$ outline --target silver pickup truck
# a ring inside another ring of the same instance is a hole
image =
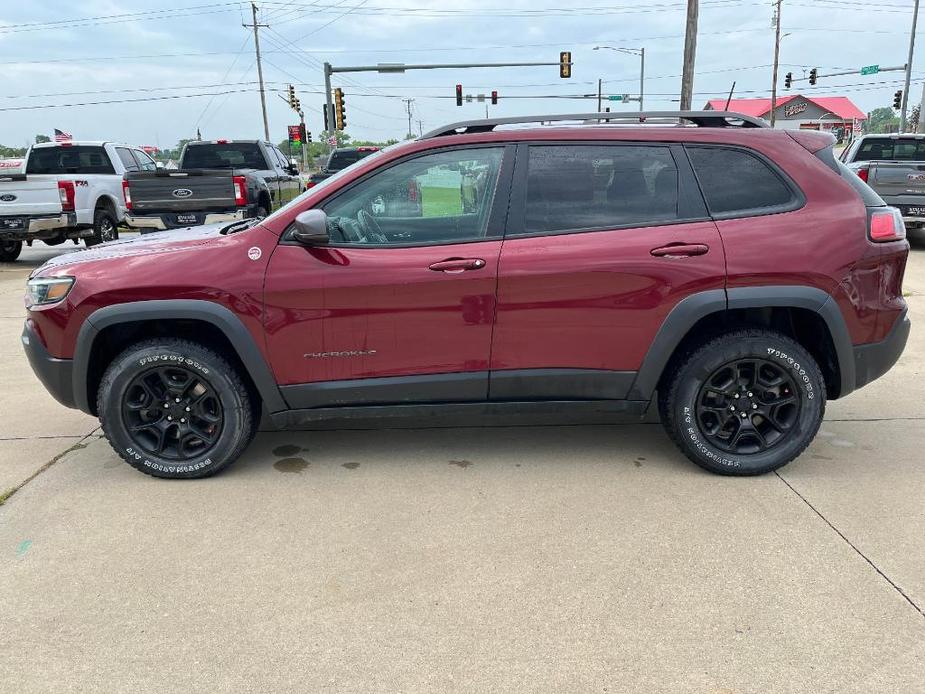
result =
[[[884,134],[880,135],[866,135],[857,139],[843,151],[840,159],[881,196],[887,204],[899,208],[908,229],[925,229],[925,134]]]

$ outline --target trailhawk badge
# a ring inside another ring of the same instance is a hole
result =
[[[262,250],[258,247],[254,246],[249,249],[247,253],[248,257],[253,261],[256,261],[260,259],[262,255]]]

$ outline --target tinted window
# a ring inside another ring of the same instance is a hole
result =
[[[267,165],[257,143],[233,143],[217,144],[209,143],[207,144],[189,144],[183,156],[182,168],[216,168],[221,169],[240,168],[265,169]]]
[[[405,161],[371,176],[323,206],[329,220],[332,241],[379,245],[397,243],[449,243],[481,238],[485,236],[503,152],[502,148],[468,148],[463,150],[440,152]]]
[[[778,174],[756,156],[744,151],[717,147],[689,147],[688,152],[711,214],[718,214],[751,211],[787,205],[794,201],[794,194]]]
[[[66,147],[44,147],[32,149],[29,156],[26,171],[31,174],[113,174],[114,170],[107,154],[102,146],[70,146]]]
[[[362,150],[353,149],[349,150],[334,150],[330,156],[326,168],[330,171],[336,171],[344,168],[372,154],[375,150]]]
[[[886,204],[880,196],[865,182],[853,171],[843,163],[839,161],[837,164],[839,173],[855,190],[860,196],[866,207],[872,207],[883,206]]]
[[[663,146],[570,145],[530,146],[526,196],[525,233],[536,233],[591,229],[604,229],[629,225],[651,225],[678,219],[678,172],[669,149]]]
[[[140,166],[136,161],[129,149],[118,147],[116,151],[122,163],[127,171],[136,171],[140,170]]]
[[[852,161],[875,161],[879,160],[898,161],[925,161],[925,140],[909,138],[871,138],[862,140]]]

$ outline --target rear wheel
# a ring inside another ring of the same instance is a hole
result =
[[[802,453],[815,437],[824,415],[826,394],[823,376],[812,356],[799,344],[782,334],[770,330],[746,329],[725,334],[705,343],[686,357],[671,376],[659,400],[661,418],[668,434],[685,455],[700,466],[713,472],[731,475],[750,475],[766,473],[787,464]]]
[[[117,222],[113,213],[108,208],[100,208],[95,211],[93,227],[94,232],[93,236],[86,238],[85,242],[88,247],[118,239]]]
[[[23,244],[22,241],[10,240],[0,241],[0,262],[13,262],[18,258],[21,253]]]
[[[252,439],[256,431],[257,415],[248,391],[236,369],[219,354],[196,343],[177,339],[164,338],[145,341],[128,348],[114,360],[104,374],[98,393],[98,412],[104,433],[116,452],[128,463],[144,473],[164,478],[190,478],[211,476],[237,459]]]

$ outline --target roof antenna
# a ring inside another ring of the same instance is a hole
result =
[[[728,111],[736,84],[736,81],[733,81],[724,109],[724,111]]]

